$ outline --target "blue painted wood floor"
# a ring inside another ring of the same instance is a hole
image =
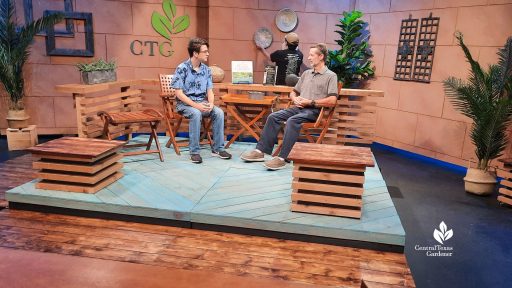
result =
[[[201,151],[204,163],[198,165],[190,162],[188,152],[183,148],[181,157],[174,154],[174,150],[164,148],[165,162],[160,162],[157,154],[134,156],[123,159],[125,176],[111,185],[95,194],[87,194],[35,189],[35,180],[5,192],[8,201],[57,207],[178,220],[196,223],[211,224],[292,233],[404,246],[405,242],[405,233],[378,166],[367,169],[364,186],[362,219],[357,219],[290,212],[291,177],[292,165],[280,171],[268,171],[259,163],[244,163],[239,157],[243,152],[254,148],[255,144],[236,142],[227,150],[234,155],[232,160],[224,160],[211,156],[209,146]],[[132,141],[146,142],[148,136],[139,136]],[[160,142],[164,144],[165,137],[160,137]]]

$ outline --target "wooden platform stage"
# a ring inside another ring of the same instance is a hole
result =
[[[254,148],[255,144],[235,142],[228,151],[233,154],[233,160],[224,160],[210,156],[209,147],[202,150],[203,163],[198,165],[190,162],[187,151],[177,157],[172,149],[165,149],[165,162],[161,162],[156,155],[133,156],[124,159],[123,178],[95,194],[75,193],[35,189],[36,179],[5,192],[11,208],[50,207],[84,213],[107,215],[125,216],[130,218],[151,219],[160,224],[165,223],[187,227],[219,230],[334,244],[383,250],[402,251],[405,241],[405,233],[378,166],[366,169],[363,199],[363,213],[361,219],[357,219],[290,212],[291,177],[292,165],[280,171],[268,171],[259,163],[244,163],[239,157],[241,153]],[[147,141],[146,135],[134,139],[141,142]]]

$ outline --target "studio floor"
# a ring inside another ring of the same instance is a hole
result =
[[[228,149],[234,155],[232,160],[224,160],[210,156],[210,149],[202,149],[204,163],[198,165],[190,162],[188,152],[184,151],[181,156],[177,156],[172,149],[165,149],[165,161],[161,163],[155,154],[151,155],[128,157],[124,158],[123,178],[95,194],[73,193],[35,189],[36,179],[6,192],[6,199],[11,202],[144,217],[148,219],[160,219],[159,224],[169,220],[169,225],[177,224],[183,227],[193,227],[199,225],[219,226],[232,232],[237,232],[237,228],[265,232],[292,234],[315,241],[314,237],[330,239],[331,243],[359,247],[370,247],[377,249],[401,251],[405,243],[405,233],[378,166],[368,168],[365,174],[362,217],[358,219],[293,212],[290,211],[292,172],[292,164],[288,164],[287,168],[279,171],[267,171],[261,163],[246,163],[239,157],[243,152],[254,148],[254,144],[237,142]],[[134,141],[147,142],[147,136],[139,136]]]

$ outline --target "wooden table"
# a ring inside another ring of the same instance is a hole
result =
[[[37,189],[58,190],[72,192],[91,193],[95,193],[110,184],[120,179],[123,175],[120,171],[124,164],[118,162],[123,156],[117,152],[126,142],[96,139],[72,137],[64,137],[47,142],[28,149],[34,156],[39,156],[41,160],[33,162],[33,169],[41,169],[35,174],[42,180],[35,184]]]
[[[358,218],[362,215],[362,201],[365,167],[373,167],[375,164],[370,148],[360,147],[307,143],[306,143],[295,143],[288,157],[294,162],[291,211]]]
[[[237,94],[224,94],[221,98],[226,105],[227,112],[237,120],[242,126],[233,136],[224,148],[227,148],[245,131],[251,134],[256,140],[260,140],[261,128],[256,124],[260,119],[269,113],[277,98],[277,96],[264,96],[264,99],[258,100],[249,98],[249,95]],[[250,113],[255,111],[242,109],[244,107],[256,108],[261,109],[256,115],[251,118]]]

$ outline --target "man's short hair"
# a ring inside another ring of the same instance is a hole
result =
[[[328,50],[326,44],[322,43],[318,43],[318,44],[313,45],[309,48],[315,48],[317,49],[319,53],[316,54],[321,55],[325,56],[324,57],[324,62],[328,61],[327,60],[327,56]]]
[[[194,52],[200,53],[201,49],[201,46],[206,45],[208,48],[209,46],[209,45],[207,41],[205,39],[201,38],[193,38],[189,40],[188,48],[189,56],[192,57]]]

